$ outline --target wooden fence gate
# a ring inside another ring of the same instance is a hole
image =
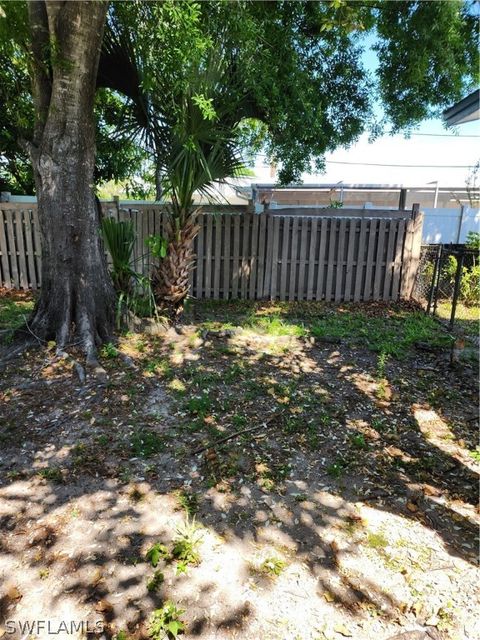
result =
[[[200,215],[200,231],[195,241],[196,264],[191,276],[191,292],[194,297],[220,299],[234,298],[257,299],[346,301],[394,300],[411,297],[420,254],[422,222],[422,215],[415,206],[413,211],[340,210],[318,209],[310,211],[274,210],[263,214],[241,213],[205,213]],[[0,286],[36,290],[41,284],[41,249],[36,206],[17,203],[0,203]],[[159,207],[140,205],[124,209],[103,202],[104,213],[119,219],[129,219],[133,221],[137,236],[134,251],[134,269],[147,275],[151,267],[151,260],[144,238],[153,233],[161,234],[165,226],[165,212]]]

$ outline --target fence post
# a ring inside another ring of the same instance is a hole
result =
[[[460,254],[457,264],[457,270],[456,270],[454,287],[452,303],[451,315],[449,324],[449,328],[453,329],[455,318],[456,313],[456,309],[459,293],[462,274],[464,258],[464,254],[463,250]]]
[[[423,222],[423,215],[419,210],[419,204],[415,203],[412,208],[412,213],[411,218],[407,222],[403,255],[403,263],[401,281],[400,297],[406,299],[410,299],[412,295],[420,259]]]
[[[439,245],[437,249],[437,254],[435,258],[434,270],[431,283],[426,313],[428,314],[430,313],[435,291],[436,293],[436,286],[438,289],[437,276],[439,272],[439,268],[441,260],[442,255],[443,245]]]
[[[399,202],[398,209],[401,210],[405,210],[406,207],[407,189],[403,188],[401,190],[400,188],[399,198]]]

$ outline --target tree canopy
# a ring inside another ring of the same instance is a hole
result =
[[[220,53],[226,71],[212,96],[196,95],[197,105],[233,129],[247,156],[262,148],[281,169],[280,178],[283,182],[297,181],[304,170],[322,169],[324,153],[353,142],[365,131],[375,135],[384,130],[409,131],[425,118],[434,117],[476,85],[478,64],[478,22],[471,2],[369,1],[284,2],[222,1],[144,2],[138,0],[110,4],[97,82],[97,147],[96,180],[121,179],[144,173],[147,159],[161,165],[162,137],[175,125],[181,93],[212,52]],[[31,118],[27,68],[29,64],[22,41],[22,2],[4,3],[0,29],[6,36],[0,46],[0,78],[2,166],[3,181],[16,189],[28,186],[28,161],[17,141],[28,134]],[[372,48],[377,58],[376,70],[367,69],[364,50]]]

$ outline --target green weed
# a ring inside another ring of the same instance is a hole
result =
[[[154,431],[147,429],[140,429],[133,432],[130,439],[130,446],[133,454],[137,457],[147,458],[164,451],[166,447],[164,438]]]
[[[155,571],[153,575],[147,582],[147,590],[150,592],[157,592],[164,581],[164,574],[160,571]]]
[[[166,546],[160,543],[156,543],[146,552],[146,558],[151,564],[155,568],[158,564],[161,559],[168,559],[170,556],[168,549]]]
[[[203,536],[203,532],[200,526],[195,523],[195,518],[190,519],[187,515],[187,518],[183,524],[176,528],[176,536],[173,541],[172,557],[188,565],[197,565],[200,561],[200,556],[199,549]]]
[[[154,610],[149,621],[148,632],[149,636],[154,640],[174,639],[185,630],[185,625],[181,619],[182,614],[186,612],[176,606],[172,601],[166,601],[162,608]]]
[[[45,467],[47,468],[40,469],[37,473],[40,477],[46,480],[59,483],[63,481],[63,476],[61,468],[57,467]]]

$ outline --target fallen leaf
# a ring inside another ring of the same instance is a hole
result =
[[[346,626],[342,624],[336,624],[334,627],[334,631],[344,636],[345,637],[352,637],[352,634]]]
[[[15,601],[20,599],[24,596],[16,586],[12,586],[14,587],[9,588],[6,595],[8,600]]]

